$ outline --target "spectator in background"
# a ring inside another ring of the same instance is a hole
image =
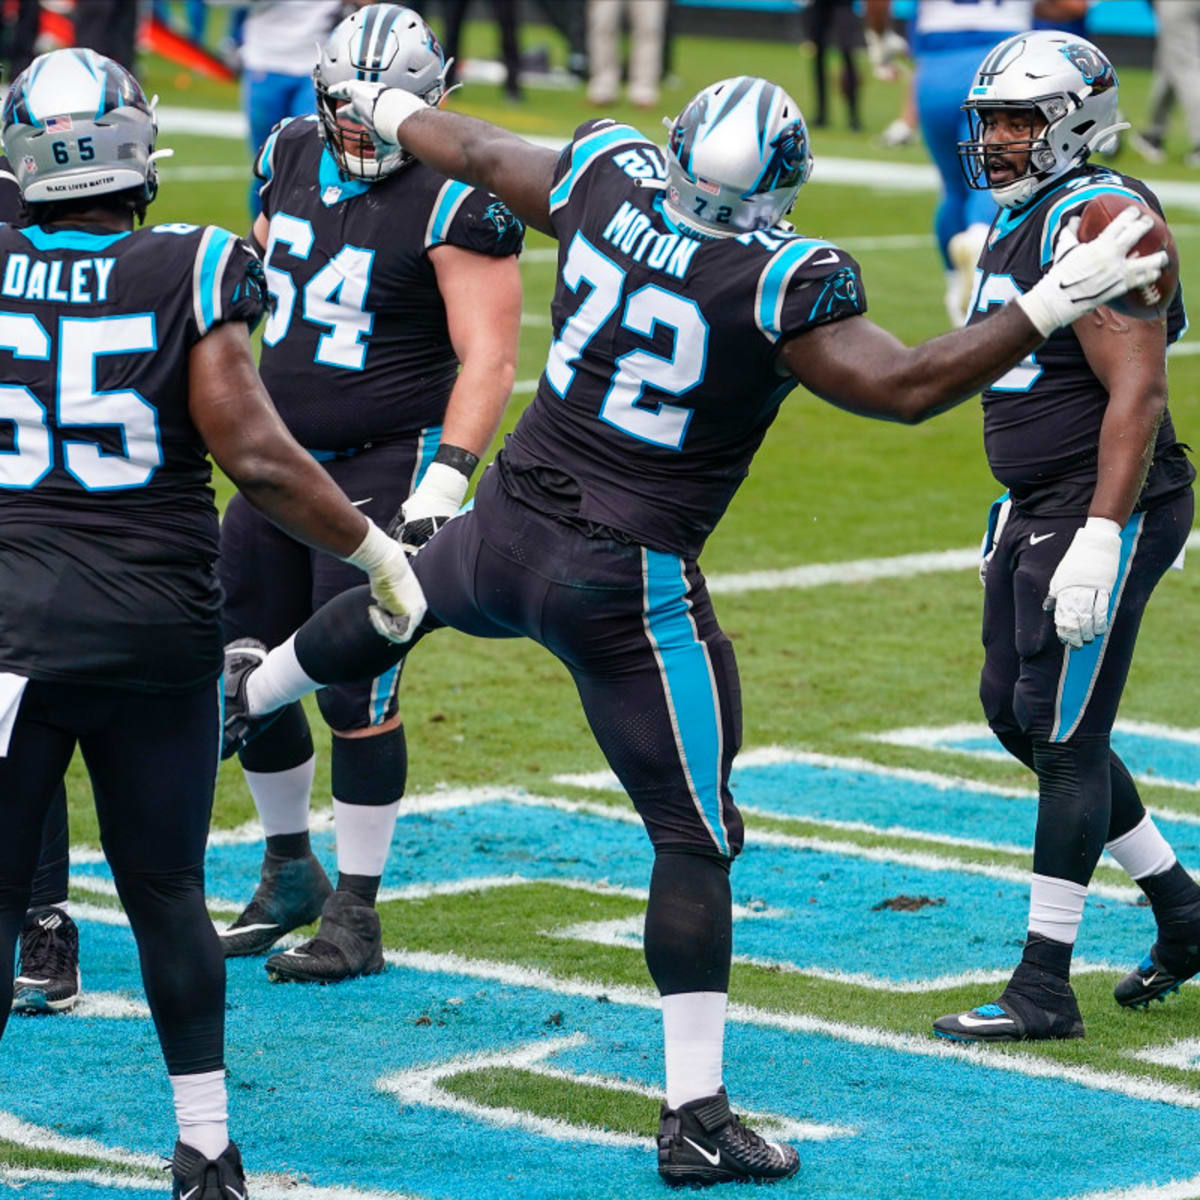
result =
[[[0,55],[3,59],[5,81],[12,80],[26,68],[32,60],[39,26],[40,0],[9,0],[8,4],[3,5],[4,19],[0,26],[0,37],[2,44]]]
[[[1158,29],[1154,55],[1154,75],[1149,104],[1150,118],[1146,128],[1131,136],[1131,144],[1148,161],[1158,163],[1165,159],[1164,145],[1171,111],[1176,101],[1181,104],[1192,149],[1184,161],[1188,167],[1200,167],[1200,32],[1200,0],[1172,0],[1154,4]]]
[[[587,9],[589,66],[588,101],[599,106],[608,106],[616,101],[620,88],[622,55],[620,51],[622,15],[627,14],[630,28],[630,46],[628,76],[629,102],[640,108],[650,108],[658,103],[660,82],[663,66],[663,41],[669,0],[588,0]]]
[[[499,29],[502,55],[506,73],[504,89],[507,97],[514,101],[520,100],[520,55],[518,46],[516,0],[491,0],[495,20]],[[446,30],[444,51],[447,60],[453,60],[447,81],[452,86],[459,81],[457,69],[462,26],[471,0],[446,0],[445,7]]]
[[[842,62],[840,90],[846,102],[850,129],[857,131],[862,128],[859,113],[859,79],[854,53],[864,46],[862,20],[851,7],[838,0],[811,0],[808,10],[808,35],[814,47],[813,59],[816,109],[813,127],[823,128],[829,125],[829,116],[825,54],[831,43],[840,51]]]
[[[89,48],[113,60],[132,73],[134,66],[138,12],[138,5],[130,0],[87,0],[81,4],[78,0],[73,9],[74,36],[76,45]]]
[[[248,120],[251,151],[255,155],[274,127],[283,118],[314,112],[317,104],[312,79],[319,44],[323,43],[339,18],[341,0],[251,0],[244,24],[241,52],[243,108]],[[256,180],[250,187],[250,208],[252,220],[261,211]]]

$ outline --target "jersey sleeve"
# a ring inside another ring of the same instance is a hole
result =
[[[191,341],[199,340],[218,325],[231,321],[244,321],[253,329],[268,309],[269,298],[262,264],[243,240],[229,231],[216,226],[206,226],[197,243],[192,273]]]
[[[650,145],[646,138],[631,126],[620,124],[608,117],[589,121],[578,127],[572,140],[564,148],[556,162],[549,200],[551,221],[559,237],[572,231],[565,228],[571,221],[564,213],[579,190],[581,182],[588,180],[595,175],[594,166],[610,157],[613,152],[634,145]]]
[[[441,188],[432,207],[426,230],[425,245],[427,250],[442,244],[454,245],[485,255],[501,257],[520,253],[523,245],[524,224],[493,194],[449,179]]]
[[[1161,215],[1162,209],[1153,195],[1143,195],[1116,176],[1110,179],[1099,178],[1082,186],[1074,188],[1061,199],[1049,205],[1043,222],[1042,235],[1039,247],[1040,264],[1043,271],[1051,265],[1058,234],[1072,217],[1080,215],[1087,203],[1100,196],[1111,195],[1128,199],[1132,202],[1147,204]]]
[[[808,239],[796,239],[775,252],[762,270],[756,291],[756,324],[769,341],[778,342],[817,326],[865,313],[867,306],[859,265],[850,255],[830,243]]]

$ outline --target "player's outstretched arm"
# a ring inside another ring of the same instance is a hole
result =
[[[189,356],[189,412],[194,425],[215,459],[249,501],[289,535],[363,569],[370,578],[372,593],[379,605],[400,621],[393,627],[399,635],[404,627],[411,634],[425,613],[425,599],[401,548],[356,509],[315,460],[292,438],[263,387],[251,354],[248,330],[241,322],[227,322],[213,328],[193,346]]]
[[[1153,223],[1131,206],[1119,215],[1091,242],[1079,243],[1072,223],[1060,233],[1052,267],[1032,289],[985,320],[910,348],[861,315],[817,328],[786,341],[780,355],[781,365],[818,396],[838,406],[865,416],[916,423],[945,411],[978,392],[1024,358],[1057,329],[1074,322],[1112,298],[1157,279],[1167,261],[1165,251],[1145,256],[1126,257]]]
[[[422,99],[406,91],[373,83],[350,81],[330,89],[331,94],[345,98],[355,117],[375,138],[386,144],[398,144],[440,173],[495,193],[524,223],[554,237],[550,221],[549,202],[557,153],[531,144],[516,135],[483,120],[429,107]]]

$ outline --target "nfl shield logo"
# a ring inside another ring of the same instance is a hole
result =
[[[324,191],[322,198],[325,205],[332,205],[338,202],[342,195],[342,189],[337,185],[330,184]]]
[[[22,161],[23,168],[27,174],[36,174],[38,169],[36,161],[33,156],[25,155]]]

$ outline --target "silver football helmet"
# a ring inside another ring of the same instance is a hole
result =
[[[793,206],[799,187],[810,177],[812,162],[806,126],[797,103],[780,87],[760,77],[740,76],[711,84],[696,95],[669,126],[665,204],[672,218],[712,236],[732,236],[776,225]]]
[[[964,105],[970,124],[970,139],[958,145],[960,162],[969,187],[989,190],[998,204],[1005,208],[1022,204],[1047,184],[1086,161],[1092,151],[1103,149],[1126,124],[1118,120],[1118,80],[1112,64],[1097,47],[1080,37],[1057,31],[1037,31],[1013,36],[992,49],[980,65]],[[1017,141],[984,143],[984,128],[989,110],[1027,110],[1031,123],[1030,137]],[[991,155],[1010,157],[1028,154],[1025,172],[999,186],[991,186],[987,164]]]
[[[119,64],[87,48],[66,48],[40,55],[10,84],[2,115],[4,149],[26,202],[41,203],[143,187],[145,204],[152,200],[158,188],[154,160],[170,151],[154,152],[157,125],[152,106],[136,79]]]
[[[345,177],[369,180],[380,178],[413,161],[412,156],[397,147],[381,147],[364,128],[348,118],[339,119],[338,110],[346,101],[330,96],[329,89],[339,83],[354,80],[378,82],[412,92],[435,108],[445,93],[445,76],[449,65],[432,30],[416,11],[396,3],[375,3],[359,9],[339,23],[321,48],[313,74],[322,133],[327,146]]]

